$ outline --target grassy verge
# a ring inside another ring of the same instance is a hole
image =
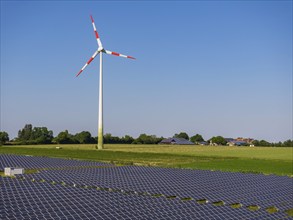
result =
[[[291,217],[293,217],[293,208],[288,210],[285,212]]]
[[[233,203],[235,204],[231,204],[230,207],[237,209],[242,207],[242,204],[238,203]]]
[[[275,207],[274,206],[266,208],[266,211],[271,214],[278,212],[278,209]]]
[[[260,209],[260,207],[256,205],[251,205],[247,207],[250,211],[256,211]]]
[[[184,154],[179,146],[176,151],[171,147],[173,150],[168,151],[169,147],[158,147],[157,151],[152,152],[148,152],[148,148],[144,146],[145,151],[141,150],[141,147],[126,145],[121,146],[120,151],[118,146],[112,147],[107,145],[106,150],[101,151],[93,150],[92,146],[86,145],[83,150],[77,149],[75,145],[71,145],[67,147],[62,145],[62,150],[55,149],[56,145],[49,145],[47,146],[18,146],[0,147],[0,153],[5,154],[15,154],[41,156],[66,158],[109,162],[128,165],[135,164],[149,166],[154,166],[178,168],[216,170],[238,172],[258,173],[284,175],[292,175],[292,161],[285,159],[271,159],[255,158],[243,156],[243,151],[238,157],[233,148],[233,156],[225,152],[221,154],[217,153],[217,156],[208,156],[206,153],[197,155],[195,152],[190,153],[190,149]],[[214,148],[210,148],[211,155],[216,154],[213,151]],[[134,149],[138,149],[135,153]],[[267,149],[264,150],[267,154]],[[82,145],[77,146],[82,147]]]
[[[285,147],[241,147],[219,146],[194,146],[158,145],[142,145],[120,144],[106,144],[104,151],[120,151],[125,152],[148,153],[166,153],[176,155],[204,156],[227,157],[247,158],[254,159],[265,159],[288,160],[292,160],[293,148]],[[23,148],[38,148],[56,149],[56,147],[62,147],[62,149],[81,150],[95,150],[96,145],[92,144],[65,144],[63,145],[28,145],[16,146]],[[12,147],[17,147],[15,146],[9,146]]]

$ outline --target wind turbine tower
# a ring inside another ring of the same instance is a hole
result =
[[[103,46],[99,36],[92,16],[90,16],[92,23],[94,31],[98,46],[98,48],[92,56],[86,63],[78,73],[76,77],[80,75],[83,71],[94,59],[99,53],[100,55],[100,59],[99,78],[99,103],[98,122],[98,149],[103,149],[103,53],[109,54],[111,55],[118,56],[126,58],[135,59],[134,57],[129,56],[114,52],[107,50],[105,50]]]

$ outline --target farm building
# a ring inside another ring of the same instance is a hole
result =
[[[227,143],[227,145],[232,146],[244,146],[248,145],[248,143],[244,141],[231,141]]]
[[[170,138],[162,140],[159,144],[165,144],[180,145],[194,145],[194,143],[190,141],[183,138]]]
[[[239,137],[235,139],[231,138],[225,138],[226,142],[227,140],[227,145],[232,146],[255,146],[252,143],[254,139],[250,138],[245,138]]]

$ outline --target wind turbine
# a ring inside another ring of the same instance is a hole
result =
[[[104,49],[96,28],[93,17],[91,16],[90,16],[92,23],[96,39],[97,40],[98,48],[92,56],[77,74],[76,77],[78,77],[83,71],[94,59],[98,54],[100,54],[100,58],[99,81],[99,104],[98,123],[98,149],[103,149],[103,64],[103,53],[109,54],[111,55],[118,56],[126,58],[135,59],[134,57],[129,56],[114,52],[107,50]]]

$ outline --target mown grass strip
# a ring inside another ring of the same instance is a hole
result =
[[[261,208],[257,205],[249,205],[251,206],[247,206],[247,209],[251,211],[257,211]]]
[[[223,201],[219,201],[211,203],[216,206],[221,206],[225,205],[225,202]]]
[[[207,204],[208,202],[208,200],[206,199],[200,199],[195,201],[199,204]]]
[[[159,197],[163,196],[163,194],[152,194],[151,196],[156,198]]]
[[[288,216],[293,217],[293,208],[285,211],[288,215]]]
[[[278,208],[277,208],[274,206],[266,208],[266,211],[271,214],[275,213],[279,211]]]
[[[166,196],[167,199],[174,199],[178,197],[174,195],[173,195],[169,196]]]
[[[184,197],[186,198],[181,198],[182,201],[190,201],[194,199],[190,197]]]
[[[115,164],[128,165],[133,165],[155,166],[175,168],[197,169],[212,170],[218,170],[232,172],[257,173],[285,175],[292,175],[292,162],[285,160],[276,160],[230,157],[200,156],[184,155],[161,153],[132,152],[114,151],[107,150],[103,151],[89,150],[83,150],[65,149],[59,150],[47,148],[12,147],[0,147],[0,153],[5,154],[14,154],[40,156],[55,157],[70,159],[75,159],[106,162],[111,162]]]
[[[230,207],[237,209],[237,208],[241,208],[242,206],[242,204],[240,203],[233,203],[235,204],[231,204]]]

